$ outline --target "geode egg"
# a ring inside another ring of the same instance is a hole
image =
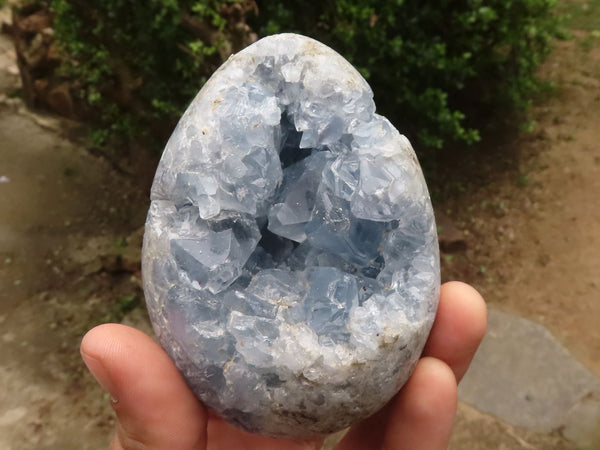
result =
[[[338,53],[314,40],[291,33],[264,38],[230,58],[207,82],[182,117],[165,148],[153,185],[143,248],[143,278],[148,309],[159,340],[200,400],[227,420],[248,431],[275,437],[308,437],[326,434],[346,427],[376,412],[397,392],[409,376],[418,360],[434,318],[439,294],[439,259],[435,223],[427,189],[411,144],[383,117],[375,113],[372,90],[358,72]]]

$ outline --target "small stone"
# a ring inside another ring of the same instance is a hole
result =
[[[47,92],[45,100],[51,110],[64,117],[71,118],[74,113],[74,103],[71,95],[69,83],[62,83],[52,88]]]
[[[437,228],[439,237],[439,243],[441,251],[448,253],[464,252],[468,247],[467,239],[464,232],[458,229],[451,219],[447,215],[440,211],[437,211],[435,215],[436,217]]]
[[[376,412],[397,392],[410,375],[420,355],[435,315],[439,291],[439,257],[433,212],[423,177],[410,143],[385,118],[376,114],[372,91],[360,74],[336,52],[313,40],[292,33],[266,37],[230,58],[208,81],[183,116],[168,143],[156,173],[145,231],[142,268],[147,304],[157,336],[199,399],[227,420],[248,431],[274,437],[301,438],[324,435],[346,427]]]

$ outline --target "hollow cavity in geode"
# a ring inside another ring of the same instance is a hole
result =
[[[309,437],[337,431],[379,410],[398,390],[413,370],[429,331],[437,304],[439,281],[438,249],[433,214],[424,180],[410,144],[385,118],[376,114],[369,85],[349,63],[331,49],[311,39],[290,33],[262,39],[229,59],[204,86],[181,119],[165,149],[153,185],[143,250],[143,278],[148,307],[157,336],[197,396],[224,418],[249,431],[277,437]]]

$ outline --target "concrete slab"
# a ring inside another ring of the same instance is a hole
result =
[[[596,440],[595,434],[600,428],[600,408],[595,407],[596,403],[590,400],[600,396],[600,380],[569,353],[567,349],[555,339],[547,329],[541,325],[517,316],[490,309],[488,330],[470,369],[459,388],[459,399],[482,412],[496,416],[510,424],[539,432],[565,431],[570,439],[583,445]]]

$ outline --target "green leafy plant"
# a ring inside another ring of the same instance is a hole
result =
[[[264,35],[288,30],[309,35],[330,45],[350,60],[371,83],[379,109],[422,145],[438,149],[448,142],[470,144],[480,140],[480,131],[487,121],[501,117],[507,111],[527,108],[531,95],[540,87],[534,75],[536,69],[550,50],[551,41],[558,29],[558,20],[553,13],[557,0],[463,0],[459,1],[437,0],[329,0],[309,3],[297,0],[286,0],[277,2],[265,2],[256,25]]]
[[[127,295],[120,298],[117,303],[117,307],[119,312],[123,314],[127,314],[137,307],[140,303],[140,298],[136,295]]]
[[[558,0],[323,0],[319,2],[283,0],[258,2],[258,12],[250,26],[262,35],[291,31],[311,36],[333,47],[354,64],[372,85],[379,111],[387,116],[421,148],[438,148],[453,143],[462,145],[476,143],[489,123],[516,117],[515,110],[525,110],[540,87],[534,73],[549,51],[551,42],[558,29],[558,18],[553,12]],[[113,135],[144,137],[161,147],[179,115],[208,77],[228,55],[250,43],[251,31],[245,20],[257,10],[255,0],[150,0],[144,3],[121,0],[48,0],[55,15],[55,35],[65,56],[65,61],[57,75],[73,81],[78,98],[87,105],[87,115],[98,125],[93,137],[97,144],[107,143]]]
[[[239,23],[243,23],[245,12],[238,0],[151,0],[147,2],[133,2],[125,0],[48,0],[54,15],[55,35],[64,56],[64,62],[57,73],[58,77],[75,81],[76,96],[86,105],[87,116],[98,126],[93,135],[94,142],[101,145],[114,135],[142,137],[162,140],[172,128],[177,117],[208,77],[234,49],[232,43],[239,34]]]

